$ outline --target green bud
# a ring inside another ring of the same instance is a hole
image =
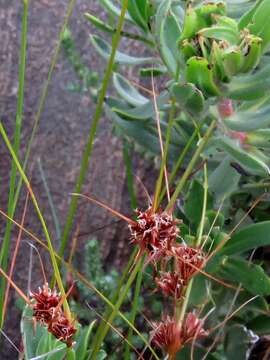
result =
[[[225,82],[229,81],[229,78],[227,74],[224,66],[223,57],[223,50],[215,40],[214,40],[212,44],[212,46],[210,58],[211,63],[214,65],[213,69],[215,78]]]
[[[213,24],[215,20],[213,16],[214,15],[226,15],[226,6],[224,2],[214,3],[215,2],[210,2],[202,5],[200,8],[196,9],[197,12],[199,16],[204,18],[207,23],[207,26],[209,26]]]
[[[184,39],[184,40],[180,42],[180,47],[181,53],[183,56],[185,60],[187,60],[191,57],[196,55],[197,54],[197,50],[192,41],[188,40],[189,39]]]
[[[189,39],[195,36],[198,31],[202,28],[206,26],[204,19],[199,16],[198,16],[197,12],[193,7],[189,6],[188,7],[186,11],[184,22],[183,29],[181,36],[180,41],[184,39]]]
[[[229,77],[231,77],[237,74],[243,66],[244,58],[243,54],[241,50],[238,46],[234,46],[229,48],[225,50],[222,57],[224,66],[226,73]]]
[[[246,44],[246,49],[244,49],[245,52],[243,65],[241,68],[241,72],[245,73],[248,72],[257,66],[260,60],[262,53],[262,38],[251,35],[248,35],[246,38],[247,43]]]
[[[187,82],[190,82],[196,85],[202,92],[206,96],[215,96],[220,95],[220,92],[214,81],[213,71],[213,67],[205,58],[197,57],[191,57],[187,62],[185,77]]]

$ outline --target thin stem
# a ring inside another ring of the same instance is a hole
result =
[[[130,288],[137,275],[138,272],[141,266],[141,262],[137,262],[137,263],[134,268],[130,275],[124,288],[119,296],[118,300],[114,306],[114,308],[109,318],[108,319],[108,323],[112,323],[120,307],[125,299]],[[100,348],[100,347],[110,328],[111,327],[107,324],[106,323],[103,327],[98,339],[96,343],[91,355],[90,360],[94,360],[97,358]]]
[[[159,176],[156,186],[155,193],[155,198],[154,196],[155,201],[154,206],[154,211],[157,208],[161,200],[160,192],[161,190],[163,179],[164,172],[166,164],[168,153],[171,134],[171,133],[173,126],[175,113],[175,109],[176,103],[175,98],[173,98],[169,114],[169,118],[168,125],[166,133],[165,147],[164,151],[164,155],[162,159]],[[169,178],[167,183],[166,181],[166,185],[164,189],[164,194],[169,191],[170,177]]]
[[[0,132],[9,151],[14,161],[23,180],[28,190],[40,221],[47,241],[55,277],[60,291],[63,298],[65,298],[63,305],[67,316],[70,320],[71,315],[68,303],[66,299],[64,287],[62,282],[60,273],[52,244],[48,230],[44,219],[39,207],[35,194],[34,194],[28,179],[24,171],[23,170],[8,138],[4,128],[0,121]]]
[[[21,40],[20,57],[19,74],[18,97],[16,116],[14,138],[14,150],[17,157],[19,153],[20,144],[22,121],[24,98],[24,90],[25,74],[26,58],[27,40],[28,18],[28,1],[25,0],[23,3],[23,12],[22,25]],[[10,232],[12,225],[12,223],[8,221],[6,225],[5,235],[3,241],[0,254],[0,264],[5,272],[6,271],[8,258],[10,239]],[[9,189],[8,206],[8,214],[12,216],[12,210],[14,202],[14,198],[16,179],[16,175],[17,171],[15,162],[16,161],[12,160],[11,169]],[[4,296],[5,280],[1,281],[0,304],[0,315],[1,327],[3,324],[3,302]]]
[[[75,193],[80,193],[87,171],[89,164],[90,159],[92,152],[94,140],[99,122],[101,117],[103,106],[104,100],[109,82],[113,69],[114,61],[117,48],[121,38],[121,31],[124,23],[124,19],[128,4],[128,0],[124,0],[123,3],[120,16],[118,21],[117,30],[112,40],[112,48],[110,57],[105,73],[100,92],[98,99],[96,110],[94,115],[92,124],[85,149],[83,155],[79,174],[77,180],[75,188]],[[76,212],[77,207],[78,199],[77,197],[72,197],[68,212],[66,221],[63,233],[60,247],[59,252],[60,257],[62,257],[67,244],[69,235],[72,228],[74,219]]]
[[[169,185],[172,183],[175,177],[183,162],[186,155],[194,141],[197,135],[203,124],[204,123],[200,123],[200,125],[198,125],[189,139],[181,153],[169,176]],[[160,195],[159,203],[160,202],[163,200],[163,199],[166,193],[166,187],[164,187]]]
[[[178,184],[174,193],[171,198],[170,202],[167,206],[166,210],[172,208],[184,186],[189,177],[192,172],[193,168],[195,165],[202,152],[208,141],[211,135],[214,130],[216,124],[216,120],[213,120],[210,125],[206,133],[200,142],[198,147],[195,152]]]
[[[132,169],[131,153],[130,148],[131,147],[129,143],[124,138],[123,143],[123,157],[126,169],[127,183],[128,190],[130,198],[132,211],[133,210],[137,208],[137,203],[136,196],[134,190],[134,185]]]
[[[142,282],[143,273],[142,271],[143,263],[143,259],[141,259],[141,265],[139,270],[137,276],[134,294],[132,301],[132,306],[130,320],[130,321],[133,325],[135,322],[137,311],[139,298]],[[132,336],[133,332],[132,328],[129,328],[128,334],[127,337],[128,341],[126,344],[125,355],[124,360],[129,360],[130,358],[130,348],[129,343],[131,343]]]
[[[207,169],[207,165],[205,162],[204,167],[204,188],[203,203],[202,214],[200,223],[199,228],[198,234],[196,242],[196,246],[199,247],[201,244],[204,226],[205,221],[205,217],[207,205],[208,184]]]
[[[40,99],[37,113],[35,117],[35,120],[31,134],[30,140],[29,140],[26,151],[23,166],[25,172],[28,162],[32,146],[36,133],[42,112],[44,108],[45,102],[47,95],[50,81],[58,58],[61,48],[62,37],[64,32],[66,28],[76,2],[76,0],[71,0],[69,4],[66,16],[64,20],[63,25],[60,31],[56,48],[54,55],[52,59],[48,74],[47,79],[43,88],[42,94]],[[9,240],[11,235],[12,223],[8,222],[5,231],[2,248],[5,244],[5,248],[3,251],[4,255],[2,256],[2,249],[1,249],[0,259],[0,263],[2,263],[2,258],[7,258],[8,254]],[[23,181],[20,176],[16,189],[15,195],[13,200],[11,208],[8,208],[8,211],[11,218],[13,217],[19,197]],[[2,295],[4,290],[2,286],[0,293],[0,319],[2,319],[2,307],[3,299]],[[24,1],[24,10],[26,5],[28,6],[28,1]],[[3,261],[3,268],[5,268],[4,263],[4,259]],[[12,187],[10,183],[10,190]],[[24,25],[23,26],[23,33],[24,31]],[[20,89],[20,83],[19,86]]]

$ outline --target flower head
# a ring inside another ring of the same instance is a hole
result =
[[[161,322],[156,322],[152,323],[153,329],[151,334],[152,340],[153,345],[158,347],[164,350],[173,358],[181,348],[183,344],[181,334],[181,327],[175,322],[176,321],[168,316]]]
[[[176,272],[161,272],[159,278],[158,276],[155,280],[157,285],[162,291],[165,296],[171,296],[176,299],[180,299],[182,295],[183,287],[183,281],[180,274]]]
[[[197,271],[197,269],[199,269],[203,266],[205,259],[205,257],[203,253],[200,249],[189,247],[185,245],[178,245],[180,246],[175,246],[173,249],[173,253],[177,261],[177,263],[176,261],[177,270],[181,275],[181,277],[184,283],[184,285],[188,285],[187,284],[190,279]]]
[[[162,257],[167,255],[167,251],[170,250],[175,243],[176,239],[179,234],[179,229],[177,225],[179,221],[173,218],[173,216],[169,213],[160,209],[153,213],[153,209],[150,206],[146,211],[136,210],[137,219],[136,224],[130,224],[129,227],[131,232],[132,242],[138,244],[140,248],[140,254],[146,251],[150,257],[150,261],[157,261]]]
[[[50,333],[52,333],[56,338],[65,343],[68,347],[72,346],[73,341],[72,340],[73,335],[75,334],[77,330],[74,326],[74,321],[69,320],[65,315],[62,309],[61,303],[62,301],[61,296],[55,289],[53,290],[50,289],[47,283],[41,288],[39,288],[39,292],[33,292],[31,295],[35,302],[32,307],[33,309],[33,316],[41,325],[45,325]]]
[[[74,334],[75,334],[77,330],[74,326],[74,321],[69,320],[62,314],[60,317],[51,322],[48,326],[48,331],[53,334],[56,338],[63,342],[69,347],[71,347],[73,342],[72,338]]]
[[[187,314],[185,321],[183,325],[183,342],[186,343],[191,341],[194,339],[199,339],[208,335],[207,331],[203,329],[204,321],[197,318],[195,314],[191,312]]]
[[[57,311],[59,303],[60,303],[60,295],[55,289],[51,290],[48,285],[48,283],[45,283],[41,289],[40,287],[38,292],[32,292],[31,295],[36,302],[33,305],[33,315],[36,319],[38,321],[42,323],[43,324],[47,324],[52,318],[56,316],[55,312]]]

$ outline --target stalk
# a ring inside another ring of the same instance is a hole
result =
[[[111,314],[108,319],[108,322],[104,325],[100,334],[92,351],[90,358],[90,360],[94,360],[97,359],[99,351],[103,341],[107,334],[110,328],[110,324],[112,323],[117,314],[119,309],[127,295],[127,294],[141,267],[141,263],[142,262],[138,261],[131,273],[124,288],[119,296],[118,301],[117,301]]]
[[[143,264],[143,260],[142,258],[140,262],[141,264],[137,276],[136,283],[135,287],[134,296],[132,300],[132,306],[130,318],[130,322],[134,325],[136,317],[137,311],[139,298],[141,287],[143,274],[142,270]],[[133,330],[134,329],[130,328],[129,329],[127,337],[128,342],[126,342],[125,353],[125,355],[124,360],[129,360],[130,358],[130,348],[129,343],[131,343],[132,333],[133,335]]]
[[[116,32],[113,37],[112,42],[112,49],[109,61],[106,69],[98,99],[96,110],[93,118],[93,122],[91,128],[83,155],[79,174],[77,180],[75,188],[75,193],[80,193],[82,188],[83,183],[86,175],[89,164],[90,159],[92,152],[94,140],[99,122],[102,114],[103,104],[109,82],[113,69],[114,61],[117,48],[121,38],[121,31],[124,23],[124,19],[128,4],[128,0],[124,0],[123,3],[118,23]],[[77,207],[78,200],[77,197],[72,197],[68,212],[60,246],[59,253],[60,257],[62,257],[67,244],[69,235],[72,227]]]
[[[201,154],[209,139],[211,135],[214,130],[216,124],[216,120],[213,120],[210,125],[206,133],[203,137],[199,144],[199,145],[195,152],[178,184],[174,193],[171,198],[171,199],[166,208],[166,210],[168,210],[173,207],[178,197],[190,175],[197,161]]]
[[[25,69],[26,65],[27,34],[28,24],[28,0],[23,0],[23,11],[22,26],[21,41],[20,56],[19,75],[18,98],[15,123],[14,142],[14,151],[17,157],[19,153],[20,144],[22,121],[24,98]],[[0,264],[5,272],[6,271],[9,251],[10,239],[10,231],[12,224],[9,220],[6,225],[5,236],[2,245],[0,255]],[[15,162],[16,161],[12,160],[11,169],[9,189],[8,206],[8,215],[13,215],[12,210],[14,201],[14,197],[17,171]],[[3,312],[2,314],[3,307],[4,291],[6,283],[5,279],[1,280],[0,301],[0,314],[1,328],[3,324]]]
[[[68,7],[67,14],[63,23],[58,39],[58,41],[54,55],[52,59],[47,78],[43,89],[36,116],[30,139],[27,146],[23,167],[25,172],[27,166],[30,155],[30,152],[38,126],[41,115],[44,108],[45,102],[48,92],[49,85],[60,51],[61,47],[61,43],[63,34],[71,15],[76,2],[76,0],[71,0]],[[3,244],[0,255],[0,264],[2,261],[2,251],[4,244],[8,244],[6,248],[8,249],[3,251],[3,259],[8,257],[9,240],[11,235],[12,222],[8,221],[5,231],[3,242]],[[13,217],[19,197],[21,188],[23,181],[21,177],[20,177],[17,184],[11,208],[8,207],[8,213],[12,219]],[[2,294],[4,290],[1,288],[0,305],[0,319],[2,319],[2,310],[3,298]],[[24,6],[28,5],[28,1],[24,1]],[[24,32],[24,23],[22,29],[22,35]],[[27,16],[25,25],[27,26]],[[19,90],[20,88],[20,82],[19,80]],[[4,261],[3,263],[3,269],[4,267]],[[10,188],[11,190],[11,183]],[[15,168],[16,171],[16,165]]]
[[[0,132],[7,147],[24,182],[28,190],[40,221],[46,238],[53,267],[54,273],[61,295],[64,299],[63,305],[67,318],[71,320],[71,315],[68,303],[66,299],[65,292],[57,262],[49,233],[44,219],[39,207],[35,194],[34,194],[28,179],[23,169],[22,168],[9,140],[3,126],[0,121]]]

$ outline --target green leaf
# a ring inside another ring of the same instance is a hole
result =
[[[188,60],[186,64],[186,68],[185,77],[187,81],[194,84],[202,91],[203,95],[207,96],[213,96],[220,95],[220,92],[214,81],[213,73],[213,69],[206,59],[201,57],[193,57]]]
[[[231,255],[246,252],[255,248],[263,246],[270,245],[270,221],[267,221],[254,224],[246,227],[235,234],[232,237],[227,243],[221,251],[221,254],[227,255]]]
[[[259,108],[254,111],[246,110],[248,111],[239,111],[235,112],[232,116],[224,119],[224,123],[232,130],[237,131],[241,131],[246,132],[266,128],[270,126],[270,105],[266,105]]]
[[[170,11],[171,1],[165,0],[160,4],[157,12],[156,19],[156,35],[158,39],[161,55],[164,62],[172,74],[175,75],[178,67],[179,57],[178,41],[181,33],[181,29],[178,21],[176,17],[172,11]]]
[[[209,187],[209,191],[215,194],[218,199],[222,199],[224,196],[229,194],[234,191],[237,187],[241,176],[231,165],[231,158],[227,156],[221,162],[211,173],[208,181]]]
[[[267,46],[269,44],[270,38],[270,29],[268,21],[269,21],[270,11],[270,4],[269,0],[263,0],[256,9],[254,13],[250,22],[247,27],[250,31],[252,35],[253,34],[259,37],[263,40],[262,45],[262,49],[264,50]]]
[[[115,73],[114,72],[113,78],[113,82],[116,89],[116,90],[120,96],[130,104],[134,106],[140,106],[146,104],[148,101],[148,99],[139,93],[135,87],[131,85],[131,83],[125,78],[119,74]]]
[[[95,321],[93,321],[89,326],[85,328],[81,328],[79,331],[79,337],[76,341],[75,349],[76,355],[76,359],[79,360],[85,360],[87,355],[87,352],[91,334],[93,330],[94,324],[95,326]]]
[[[197,179],[193,180],[191,184],[185,200],[184,211],[186,216],[189,220],[191,224],[198,226],[201,220],[203,205],[204,189],[202,185]],[[208,195],[207,204],[207,209],[208,209],[212,208],[213,202],[212,197]]]
[[[107,116],[109,116],[113,121],[122,131],[126,135],[137,142],[141,146],[154,155],[160,155],[160,145],[158,137],[156,130],[149,126],[144,122],[133,120],[135,121],[128,121],[123,119],[114,112],[107,106],[105,108]],[[169,149],[169,154],[171,159],[175,159],[178,158],[180,149],[174,145],[170,144]]]
[[[38,324],[37,323],[35,334],[34,331],[34,325],[32,321],[31,321],[33,314],[32,309],[28,306],[26,306],[23,312],[21,322],[21,331],[23,343],[25,360],[29,360],[30,359],[36,355],[37,347],[41,337],[42,337],[47,330],[43,327],[42,327]]]
[[[240,30],[241,30],[248,26],[249,23],[251,22],[254,15],[257,9],[262,2],[264,0],[257,0],[255,4],[248,11],[244,13],[239,21],[238,26]]]
[[[138,106],[134,108],[129,109],[127,108],[121,109],[123,108],[113,107],[112,110],[124,117],[128,119],[135,120],[145,120],[151,118],[155,118],[155,108],[153,102],[153,101],[148,100],[144,105]],[[164,110],[165,107],[169,100],[169,95],[166,91],[156,98],[157,106],[159,110]]]
[[[121,8],[118,7],[114,5],[112,1],[108,0],[100,0],[100,4],[106,9],[110,12],[110,14],[114,16],[119,17],[121,13]],[[129,14],[127,12],[125,15],[125,20],[131,21],[133,24],[133,21]]]
[[[246,360],[248,355],[248,350],[250,349],[250,345],[256,340],[252,334],[252,333],[247,330],[245,326],[237,324],[229,327],[226,333],[224,342],[225,358],[228,359]]]
[[[264,96],[269,93],[270,83],[270,65],[268,64],[262,68],[258,71],[252,74],[244,75],[240,75],[233,78],[233,79],[227,87],[224,94],[232,99],[239,100],[252,100],[257,99]]]
[[[203,111],[204,107],[204,98],[202,92],[198,89],[197,89],[195,85],[190,83],[183,84],[179,84],[177,83],[172,86],[171,90],[176,99],[177,102],[182,109],[187,111],[192,114],[197,114]]]
[[[232,258],[226,258],[222,263],[220,267],[218,272],[218,276],[220,276],[224,279],[232,282],[241,283],[244,288],[252,294],[262,296],[266,296],[270,294],[270,279],[263,270],[261,266],[253,264],[248,261],[240,259]]]
[[[238,32],[234,31],[234,30],[224,26],[213,26],[211,27],[202,29],[198,32],[199,36],[203,36],[212,39],[214,39],[222,41],[226,41],[230,44],[232,45],[236,45],[238,44],[240,39],[239,34]]]
[[[246,134],[246,138],[245,142],[248,144],[256,146],[262,148],[270,148],[270,129],[263,129],[261,130],[260,130],[252,132]]]
[[[50,337],[49,339],[50,334],[47,330],[44,333],[41,337],[38,344],[36,352],[36,355],[42,355],[50,351]]]
[[[95,26],[99,29],[109,33],[113,33],[116,31],[113,28],[98,18],[93,15],[89,13],[85,13],[84,15],[86,19],[92,23]]]
[[[269,335],[270,331],[270,316],[260,315],[258,316],[246,324],[247,328],[250,329],[258,335],[262,336],[265,335]]]
[[[148,22],[147,15],[147,9],[146,11],[147,5],[147,1],[145,0],[129,0],[128,3],[128,12],[131,17],[136,24],[145,31],[149,30],[148,29],[147,20]]]
[[[237,142],[225,137],[219,137],[214,140],[216,144],[217,148],[222,149],[228,153],[234,160],[240,163],[240,165],[252,174],[260,175],[262,176],[269,175],[269,167],[263,161],[253,154],[248,153],[246,149],[241,148]]]
[[[159,61],[155,58],[151,57],[136,57],[128,55],[117,50],[115,58],[115,63],[129,65],[138,65],[148,63],[155,63]],[[92,44],[95,48],[98,53],[104,58],[107,59],[110,57],[111,51],[111,46],[104,40],[98,36],[96,35],[90,35],[90,40]]]

